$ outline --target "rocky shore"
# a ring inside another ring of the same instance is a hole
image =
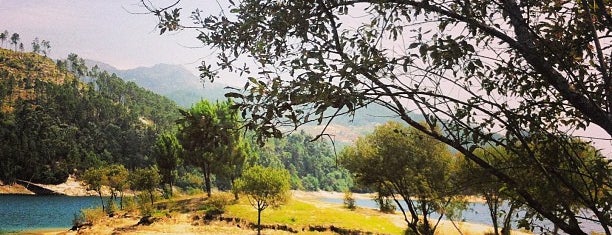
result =
[[[46,189],[55,192],[55,194],[71,196],[99,196],[96,192],[92,190],[87,190],[87,186],[82,182],[78,180],[71,174],[64,183],[56,185],[46,184],[36,184],[36,186],[45,188]],[[37,194],[34,191],[27,188],[28,184],[21,182],[23,183],[6,184],[0,181],[0,194],[14,194],[33,195]],[[108,195],[110,194],[110,190],[103,190],[103,194]]]

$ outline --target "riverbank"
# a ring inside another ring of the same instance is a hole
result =
[[[93,226],[87,226],[77,232],[64,229],[49,229],[24,231],[18,234],[46,235],[57,234],[67,235],[82,234],[227,234],[253,234],[252,223],[256,221],[256,212],[244,197],[239,203],[227,206],[225,212],[221,217],[211,220],[206,220],[204,209],[209,202],[205,195],[194,195],[181,197],[156,203],[158,211],[154,213],[155,220],[149,225],[140,224],[142,218],[131,213],[121,213],[111,218],[105,217],[95,222]],[[355,210],[344,209],[342,205],[326,202],[322,198],[343,198],[343,193],[323,192],[312,192],[292,191],[293,198],[285,205],[277,209],[269,208],[262,213],[262,224],[277,229],[265,229],[263,234],[292,234],[280,228],[288,227],[299,233],[318,234],[335,234],[330,231],[332,227],[384,234],[402,234],[406,226],[401,213],[386,214],[370,208],[359,208]],[[484,234],[493,230],[490,226],[465,222],[458,222],[454,224],[449,221],[442,221],[438,227],[438,234],[460,234],[457,229],[461,230],[463,235],[469,235]],[[369,199],[374,195],[368,194],[355,194],[354,197],[360,199]],[[308,232],[312,228],[326,229],[325,232]],[[515,231],[515,235],[525,235],[530,233]],[[221,192],[217,192],[212,195],[223,196]],[[233,197],[226,193],[226,197]]]
[[[10,232],[7,234],[24,235],[66,235],[75,234],[77,233],[73,231],[69,231],[69,228],[42,228],[40,229],[35,229],[27,230],[16,232]]]
[[[4,182],[0,181],[0,194],[7,194],[26,195],[33,195],[34,193],[23,186],[19,184],[15,183],[13,184],[5,184]]]
[[[36,184],[36,185],[57,193],[57,194],[69,196],[98,196],[97,192],[93,190],[88,190],[86,184],[79,180],[73,175],[69,175],[69,176],[65,182],[57,185],[47,184]],[[5,184],[0,181],[0,194],[6,194],[29,195],[34,195],[36,194],[23,185],[17,183],[11,184]],[[104,196],[110,196],[110,190],[104,186],[102,192]]]

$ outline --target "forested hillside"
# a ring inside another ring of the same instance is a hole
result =
[[[0,99],[1,103],[0,128],[0,179],[9,182],[20,179],[43,183],[58,183],[63,181],[69,173],[108,163],[120,163],[131,169],[152,164],[153,160],[149,159],[151,148],[158,133],[171,128],[178,115],[178,106],[170,100],[139,87],[131,82],[125,82],[116,76],[96,69],[88,70],[83,60],[72,54],[67,60],[55,62],[35,53],[16,52],[0,48]],[[89,83],[80,82],[79,78],[85,76],[92,77]]]
[[[269,139],[265,146],[258,149],[259,153],[258,164],[274,167],[284,168],[288,170],[291,175],[291,187],[294,189],[300,189],[310,191],[322,190],[329,191],[342,191],[347,190],[354,185],[349,172],[342,166],[338,164],[337,157],[332,148],[329,142],[324,139],[320,139],[312,141],[313,137],[302,131],[301,132],[293,133],[285,138],[279,139]]]
[[[173,101],[140,87],[135,82],[127,82],[116,75],[103,71],[98,65],[88,70],[84,60],[72,53],[66,60],[54,61],[38,54],[0,49],[0,99],[2,103],[0,115],[0,173],[0,181],[9,182],[19,179],[42,183],[59,183],[66,179],[67,175],[74,172],[81,173],[88,168],[119,164],[123,165],[128,169],[147,167],[156,163],[152,152],[157,138],[161,132],[174,132],[179,115],[177,106]],[[354,184],[347,170],[336,164],[336,157],[330,144],[326,140],[311,141],[313,137],[303,132],[298,132],[281,139],[271,139],[262,147],[256,147],[249,158],[250,163],[288,169],[291,175],[292,189],[344,191]],[[224,187],[224,182],[217,181],[215,186]],[[178,174],[182,176],[187,172],[182,171]]]

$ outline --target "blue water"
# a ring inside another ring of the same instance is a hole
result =
[[[50,228],[70,228],[75,214],[79,213],[81,209],[101,206],[99,197],[79,197],[57,196],[14,195],[0,195],[0,232],[10,232],[35,229]]]

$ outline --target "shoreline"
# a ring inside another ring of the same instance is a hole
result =
[[[133,217],[119,218],[121,217],[107,219],[102,223],[95,226],[89,230],[85,230],[93,234],[107,232],[120,231],[135,234],[142,232],[146,234],[165,234],[159,232],[176,232],[176,234],[183,232],[208,232],[208,229],[233,229],[232,232],[239,231],[231,234],[249,234],[252,230],[237,229],[231,225],[221,223],[211,228],[196,226],[193,225],[193,212],[174,214],[170,217],[165,217],[154,226],[134,227],[139,218]],[[342,209],[342,205],[334,204],[326,202],[320,199],[327,198],[343,198],[344,193],[319,191],[315,192],[295,191],[291,191],[293,199],[315,205],[319,210],[327,208],[334,209]],[[491,230],[491,226],[483,224],[470,222],[457,222],[453,225],[451,222],[442,220],[439,228],[440,234],[457,234],[455,227],[459,228],[463,231],[468,231],[472,234],[483,234]],[[77,231],[70,231],[70,227],[52,227],[50,228],[27,228],[2,231],[0,234],[53,235],[54,234],[67,235],[79,234]],[[406,225],[401,214],[396,213],[384,214],[378,213],[376,209],[364,207],[356,211],[361,211],[364,215],[369,216],[383,217],[389,220],[398,227],[404,228]],[[361,199],[371,199],[374,194],[354,194],[353,197]],[[530,234],[521,231],[513,231],[513,235],[523,235]],[[214,233],[203,233],[206,234],[216,234]],[[212,230],[218,232],[221,230]],[[275,231],[270,234],[276,234]],[[124,229],[129,228],[129,231]]]
[[[88,190],[87,186],[83,182],[79,180],[73,175],[69,175],[65,182],[60,184],[55,185],[47,184],[36,184],[54,192],[58,193],[58,195],[69,196],[99,196],[96,192],[92,190]],[[5,184],[0,181],[0,195],[43,195],[41,194],[37,194],[24,186],[18,183],[9,184]],[[102,191],[102,196],[110,196],[110,190],[105,186]]]
[[[19,230],[15,230],[3,231],[7,234],[24,235],[48,235],[67,234],[76,234],[76,232],[72,231],[69,230],[72,228],[54,227],[50,227],[48,228],[27,228]]]

